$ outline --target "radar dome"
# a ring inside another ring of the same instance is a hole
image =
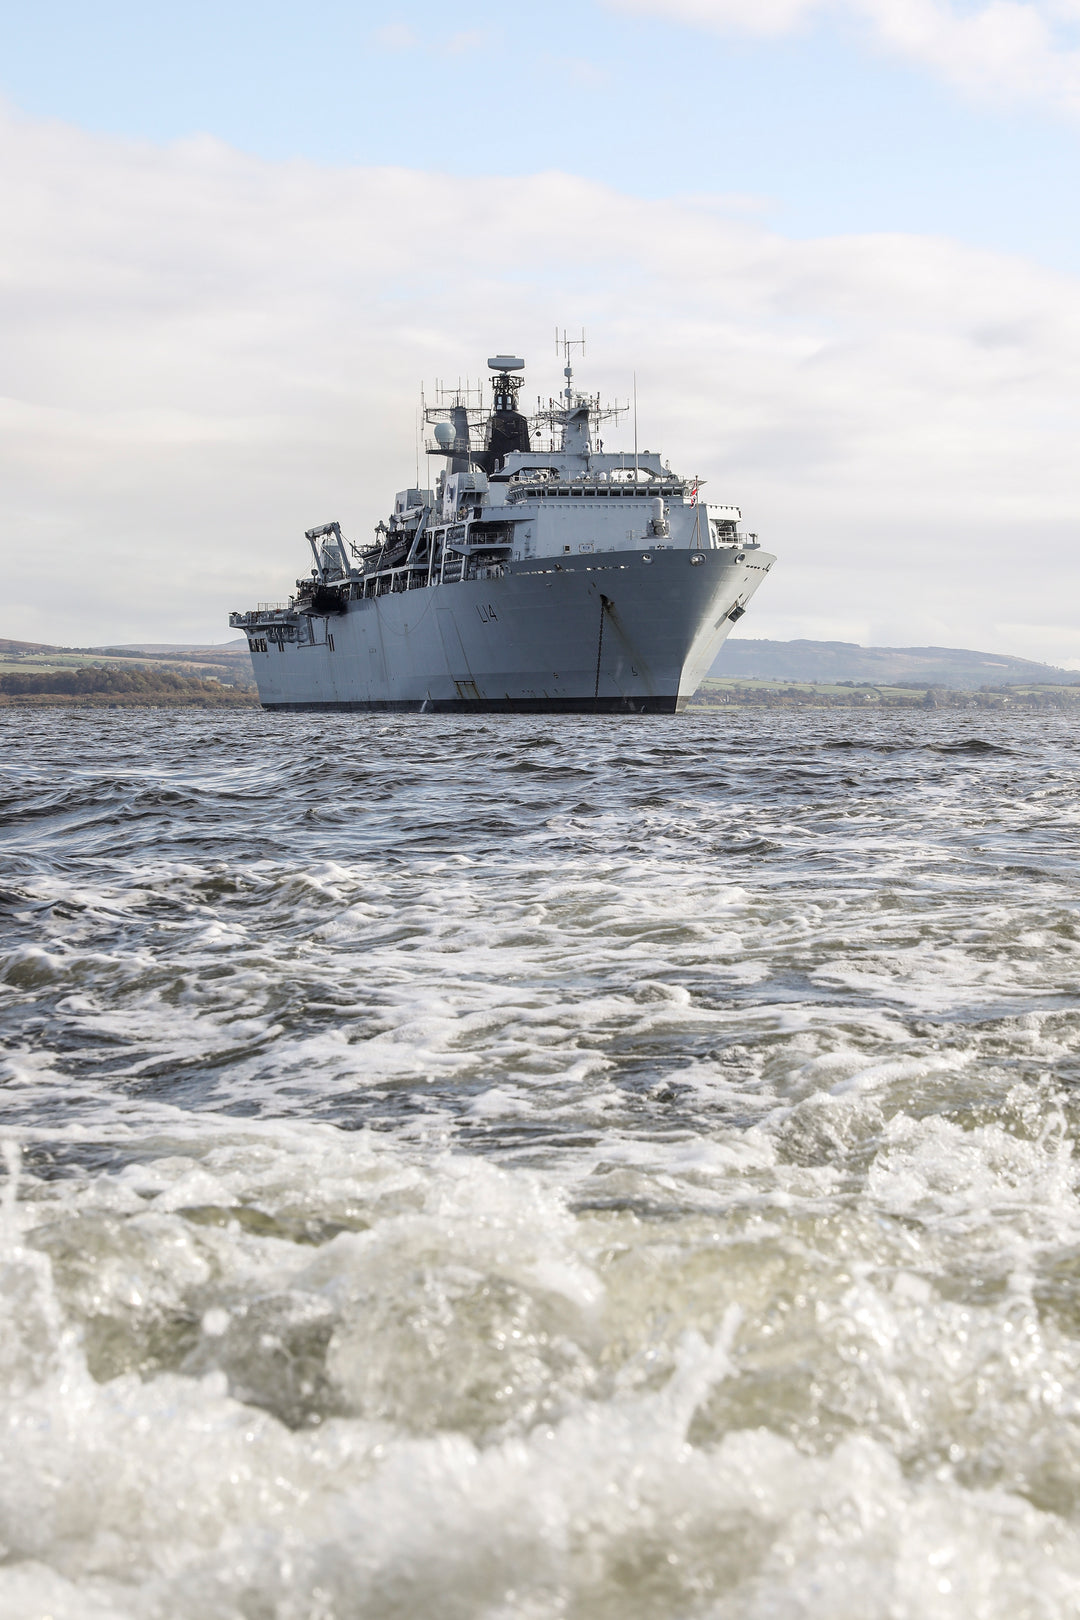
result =
[[[435,440],[442,448],[448,448],[453,445],[456,438],[455,429],[451,423],[442,421],[435,424],[434,431]]]
[[[525,361],[521,358],[501,354],[488,359],[488,365],[491,370],[503,372],[525,370]]]

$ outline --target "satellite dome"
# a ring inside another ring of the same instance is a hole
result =
[[[487,364],[491,370],[503,372],[524,370],[525,363],[524,359],[508,355],[501,354],[488,359]]]
[[[456,433],[452,423],[441,421],[435,424],[434,431],[435,440],[442,448],[449,448],[454,442],[456,438]]]

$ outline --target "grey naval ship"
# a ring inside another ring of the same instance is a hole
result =
[[[478,388],[440,389],[423,414],[433,433],[426,453],[443,464],[433,489],[407,488],[396,494],[393,513],[365,547],[347,542],[337,521],[307,531],[313,565],[289,601],[230,615],[230,624],[247,635],[261,704],[271,710],[380,710],[554,712],[677,712],[697,689],[729,631],[776,560],[742,529],[739,508],[706,504],[699,498],[700,482],[677,475],[655,452],[605,450],[598,431],[628,406],[606,407],[574,388],[570,343],[565,343],[565,389],[530,416],[518,408],[525,361],[503,353],[488,360],[494,397],[486,407]]]

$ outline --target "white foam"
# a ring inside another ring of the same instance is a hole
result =
[[[579,756],[584,775],[566,789],[496,773],[490,729],[244,717],[197,761],[200,804],[214,803],[213,837],[180,808],[185,858],[160,834],[124,849],[17,834],[20,894],[1,986],[5,1120],[41,1173],[9,1174],[0,1225],[0,1615],[137,1620],[400,1620],[427,1613],[453,1620],[971,1620],[1071,1620],[1080,1573],[1080,1196],[1075,1158],[1076,809],[1068,766],[1054,794],[1032,799],[1058,735],[1025,718],[1004,757],[931,755],[896,723],[891,748],[836,767],[818,746],[842,721],[724,719],[681,754],[653,723],[497,733]],[[171,743],[131,767],[138,787],[193,771],[186,720],[169,720]],[[297,760],[268,821],[253,786],[285,741]],[[302,795],[311,764],[340,777],[312,822]],[[471,833],[481,788],[485,815],[497,782],[501,830]],[[108,736],[138,738],[136,721],[120,715]],[[105,772],[113,796],[126,792],[122,762]]]
[[[1080,1453],[1066,1432],[1076,1422],[1080,1363],[1072,1340],[1040,1323],[1029,1282],[1017,1291],[1018,1257],[1038,1279],[1046,1244],[1075,1229],[1076,1185],[1058,1138],[1030,1141],[896,1116],[859,1214],[773,1197],[768,1223],[749,1216],[745,1180],[754,1133],[731,1132],[708,1152],[668,1148],[638,1178],[674,1210],[654,1230],[631,1214],[570,1214],[564,1180],[451,1157],[415,1162],[388,1143],[314,1128],[187,1126],[187,1151],[81,1183],[26,1184],[5,1256],[5,1296],[17,1304],[2,1414],[15,1471],[0,1469],[0,1533],[14,1560],[0,1572],[0,1596],[15,1604],[97,1602],[106,1614],[226,1615],[241,1600],[301,1613],[321,1588],[355,1614],[420,1612],[439,1602],[462,1614],[521,1603],[617,1608],[628,1614],[690,1613],[707,1591],[717,1615],[926,1612],[1010,1616],[1024,1591],[1064,1618],[1080,1568],[1080,1542],[1064,1510]],[[293,1432],[256,1406],[259,1366],[301,1354],[303,1324],[321,1331],[324,1421]],[[104,1321],[138,1363],[145,1327],[188,1314],[201,1347],[186,1352],[192,1371],[92,1378],[74,1328],[100,1346]],[[1012,1285],[980,1303],[949,1298],[959,1247],[994,1209],[996,1242],[982,1261],[1011,1266]],[[774,1421],[789,1409],[803,1426],[800,1444],[754,1425],[764,1379]],[[288,1223],[337,1215],[354,1227],[311,1249]],[[964,1201],[933,1178],[958,1147],[968,1151]],[[801,1317],[813,1325],[820,1390],[806,1403]],[[780,1156],[759,1151],[754,1174],[789,1192],[794,1178]],[[914,1218],[923,1236],[877,1226],[874,1209]],[[1059,1514],[1030,1506],[1030,1491],[1061,1496]],[[207,1225],[191,1200],[214,1199],[222,1223]],[[791,1287],[789,1320],[773,1314]],[[711,1215],[694,1197],[711,1186]]]

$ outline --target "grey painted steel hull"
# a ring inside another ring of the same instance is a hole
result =
[[[509,562],[500,576],[438,585],[349,602],[340,615],[288,615],[288,623],[260,625],[268,651],[253,651],[253,666],[263,707],[274,710],[395,710],[549,712],[675,712],[698,687],[731,627],[731,607],[747,602],[775,559],[762,551],[688,550],[679,548]]]

